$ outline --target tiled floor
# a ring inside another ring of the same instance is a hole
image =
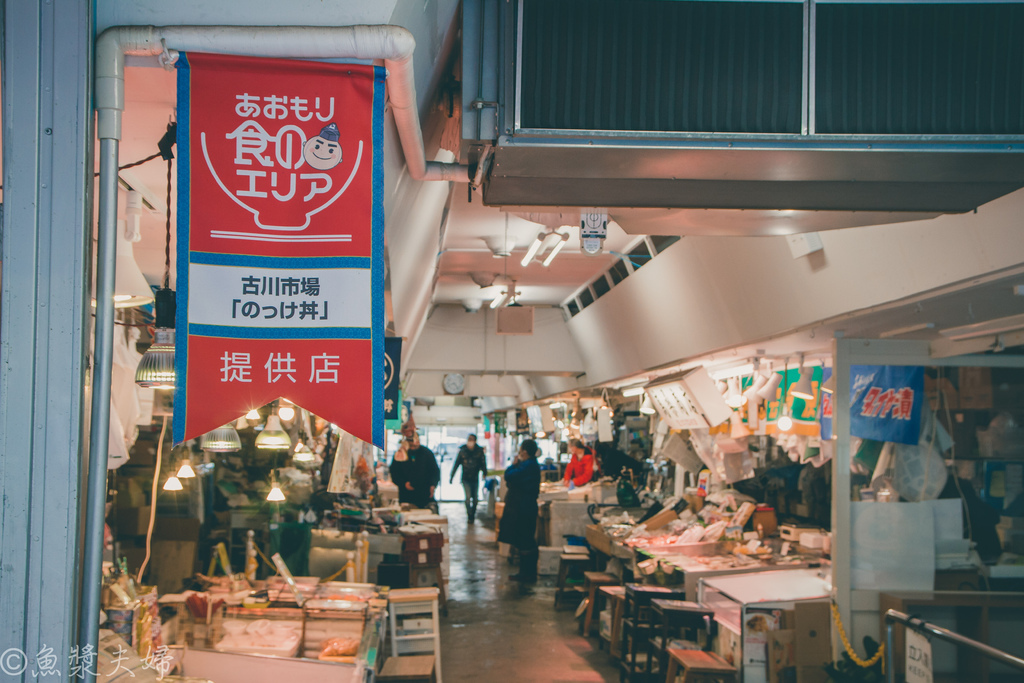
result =
[[[498,555],[494,533],[479,521],[467,527],[465,508],[459,502],[441,505],[441,513],[448,516],[451,548],[451,576],[449,586],[449,616],[441,624],[443,683],[519,681],[523,682],[618,681],[618,672],[605,651],[598,649],[596,638],[587,639],[579,635],[572,608],[564,607],[557,611],[553,609],[554,577],[542,577],[540,583],[524,591],[506,577],[517,570]]]

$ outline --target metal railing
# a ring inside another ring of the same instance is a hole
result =
[[[885,613],[886,635],[885,669],[888,683],[895,683],[895,673],[893,665],[894,639],[894,624],[899,623],[919,633],[933,636],[957,646],[969,648],[997,661],[1017,669],[1024,671],[1024,659],[994,648],[988,645],[896,610],[890,609]]]

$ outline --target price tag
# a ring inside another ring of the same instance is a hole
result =
[[[932,666],[932,653],[930,641],[924,636],[910,629],[906,629],[906,683],[933,683]]]

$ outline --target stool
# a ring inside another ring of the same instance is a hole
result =
[[[717,631],[717,624],[714,620],[714,611],[696,603],[677,600],[653,599],[651,605],[653,632],[648,640],[647,658],[645,672],[649,681],[656,674],[660,675],[667,670],[669,644],[674,635],[678,634],[691,641],[699,640],[700,632],[704,634],[702,649],[706,651],[711,649],[712,639]]]
[[[561,599],[566,592],[583,592],[582,586],[569,586],[567,580],[572,567],[584,568],[589,565],[590,561],[589,555],[571,554],[563,553],[560,557],[559,568],[556,589],[554,596],[554,607],[558,607]]]
[[[375,679],[382,682],[391,681],[403,681],[413,683],[435,683],[437,679],[435,675],[435,659],[433,655],[421,655],[419,656],[391,657],[385,662],[380,672]]]
[[[587,594],[587,598],[588,602],[584,618],[580,625],[580,632],[585,636],[590,636],[592,631],[592,620],[595,609],[595,605],[599,588],[603,586],[618,585],[619,579],[614,575],[604,572],[598,572],[588,571],[584,573],[584,589]]]
[[[447,600],[444,577],[442,573],[440,565],[436,564],[417,565],[409,564],[409,588],[415,588],[435,586],[439,591],[439,606],[444,616],[448,617],[447,604]],[[436,578],[436,583],[431,583],[431,574]],[[421,577],[426,577],[427,581],[421,581]]]
[[[438,606],[439,589],[435,587],[400,589],[391,590],[388,597],[392,659],[404,659],[403,654],[421,654],[426,650],[432,650],[434,654],[430,658],[437,683],[441,683],[441,655]],[[419,619],[404,619],[401,630],[398,625],[398,615],[420,615]],[[407,666],[399,662],[392,666]],[[411,663],[408,668],[415,668]],[[429,614],[429,619],[423,617]]]
[[[673,648],[668,650],[669,659],[666,683],[674,683],[677,672],[681,666],[683,675],[680,683],[738,683],[738,673],[736,668],[730,665],[717,655],[713,653],[696,650],[682,650]]]
[[[614,660],[621,656],[621,627],[624,607],[625,591],[624,586],[601,586],[597,594],[600,599],[608,604],[611,620],[608,642],[610,658]],[[603,649],[605,639],[599,629],[599,649]]]

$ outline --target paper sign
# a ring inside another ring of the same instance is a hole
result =
[[[932,655],[930,641],[924,636],[908,628],[906,632],[906,683],[932,683],[933,679],[932,672]]]
[[[398,421],[400,416],[400,385],[402,341],[402,337],[386,337],[385,344],[384,403],[384,418],[388,421]]]
[[[373,66],[181,53],[178,62],[178,152],[177,331],[174,442],[193,438],[229,422],[253,408],[282,397],[338,425],[365,441],[384,446],[384,371],[383,152],[384,70]]]
[[[918,367],[853,365],[851,369],[850,418],[850,433],[854,436],[875,441],[917,444],[919,440],[922,403],[924,399],[924,367]]]

